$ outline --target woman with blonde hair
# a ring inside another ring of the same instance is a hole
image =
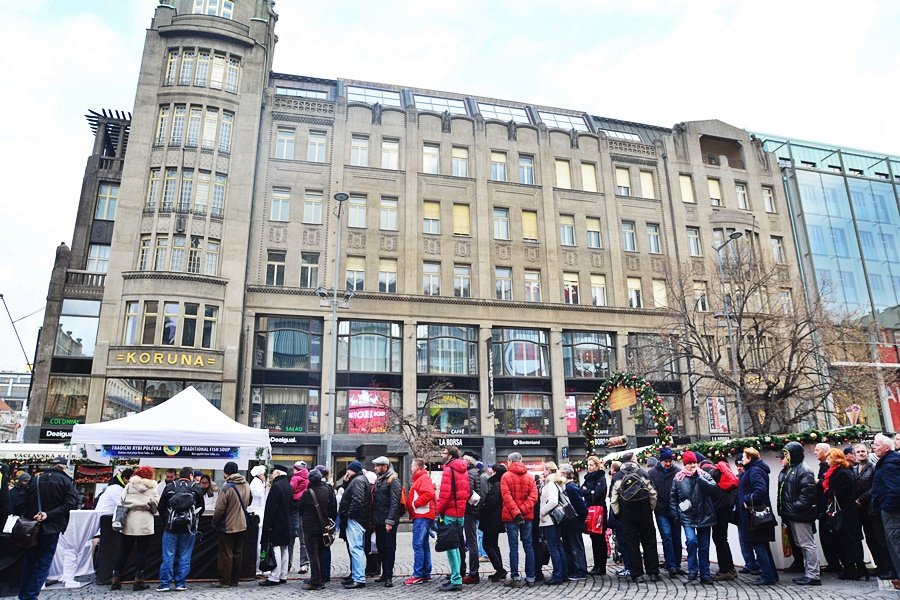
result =
[[[587,461],[587,473],[581,488],[581,494],[587,506],[602,506],[604,515],[604,533],[590,533],[593,558],[593,568],[588,572],[592,575],[606,576],[606,572],[608,556],[606,538],[606,522],[608,518],[606,499],[608,488],[606,477],[601,460],[596,456],[588,456]]]
[[[740,477],[735,507],[738,517],[739,533],[743,542],[751,548],[760,568],[760,576],[753,585],[775,585],[779,579],[769,543],[775,541],[775,524],[760,526],[751,529],[750,513],[755,509],[759,510],[768,508],[771,512],[770,489],[770,470],[767,464],[761,460],[759,451],[751,446],[743,450],[744,473]]]
[[[555,463],[547,462],[544,466],[544,484],[540,494],[539,525],[547,545],[552,563],[552,571],[551,578],[545,581],[545,585],[557,585],[566,581],[566,563],[562,537],[562,521],[554,520],[551,514],[557,507],[561,508],[562,502],[563,489],[566,479],[559,473]]]
[[[849,467],[849,463],[841,449],[831,447],[826,456],[827,470],[821,482],[825,498],[825,526],[829,528],[833,535],[840,538],[843,542],[840,547],[844,569],[838,578],[844,580],[857,580],[864,577],[867,581],[869,576],[863,560],[862,539],[862,529],[856,500],[854,477]]]

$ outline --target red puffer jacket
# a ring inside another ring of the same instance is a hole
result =
[[[465,509],[469,496],[469,485],[467,473],[467,463],[461,459],[453,459],[444,467],[441,482],[439,495],[436,508],[436,514],[463,518],[465,514]],[[455,481],[456,495],[452,498],[452,489],[451,478]]]
[[[407,495],[407,514],[412,519],[429,519],[433,520],[435,517],[435,487],[434,483],[431,479],[427,470],[422,470],[416,472],[413,476],[413,482]]]
[[[507,472],[502,476],[500,484],[502,501],[503,505],[501,518],[503,522],[513,522],[519,514],[526,520],[530,521],[534,519],[534,507],[538,497],[536,485],[533,476],[528,473],[524,463],[518,462],[511,462]]]

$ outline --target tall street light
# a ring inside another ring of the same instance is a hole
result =
[[[341,218],[343,205],[349,198],[349,194],[342,192],[338,192],[333,196],[338,205],[337,212],[334,257],[333,288],[331,302],[331,347],[330,384],[326,402],[327,409],[326,418],[326,429],[322,436],[324,455],[324,465],[330,465],[335,423],[337,360],[337,345],[338,341],[337,328],[337,309],[339,304],[338,295],[340,272],[341,237],[342,229]],[[323,301],[323,306],[327,301],[327,289],[320,288],[315,291]],[[345,308],[353,292],[345,293],[343,303]]]
[[[714,247],[717,257],[717,261],[718,271],[723,302],[724,314],[726,322],[728,336],[731,349],[731,363],[733,380],[735,387],[738,429],[741,436],[744,436],[743,415],[743,409],[737,365],[737,345],[732,332],[731,319],[731,315],[734,314],[733,297],[729,307],[725,305],[725,298],[726,294],[725,289],[722,251],[729,243],[742,237],[743,233],[739,231],[734,231],[729,235],[728,239],[719,245]]]

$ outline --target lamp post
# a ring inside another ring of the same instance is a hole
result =
[[[717,261],[718,271],[723,302],[724,314],[726,321],[727,332],[732,354],[731,359],[732,375],[735,388],[738,428],[740,436],[744,436],[743,416],[743,409],[737,365],[737,347],[736,342],[732,334],[731,319],[731,314],[733,314],[733,298],[731,308],[725,307],[725,289],[722,251],[729,243],[742,237],[743,233],[739,231],[734,231],[729,235],[728,239],[719,245],[714,247],[717,257]]]
[[[341,236],[342,231],[341,220],[343,204],[349,199],[349,194],[342,192],[338,192],[333,196],[338,205],[337,212],[334,262],[333,285],[331,303],[331,344],[330,383],[326,401],[327,410],[326,417],[326,429],[322,436],[324,456],[324,465],[329,466],[331,457],[335,423],[337,360],[337,345],[338,341],[337,326],[338,293],[340,273]],[[327,298],[327,290],[320,288],[316,292],[324,302]],[[352,294],[345,294],[346,302]]]

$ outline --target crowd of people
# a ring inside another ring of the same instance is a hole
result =
[[[212,587],[237,587],[251,512],[259,516],[257,571],[260,586],[285,585],[296,552],[304,590],[321,590],[331,581],[331,554],[336,536],[343,540],[352,566],[340,584],[349,591],[375,584],[393,587],[398,525],[407,518],[412,521],[413,572],[401,582],[409,587],[432,582],[432,537],[437,539],[435,550],[446,551],[450,574],[438,589],[451,592],[488,580],[514,588],[550,585],[612,575],[636,582],[661,580],[661,575],[706,584],[737,579],[739,573],[756,576],[752,583],[766,587],[780,582],[771,550],[780,521],[786,530],[793,563],[783,571],[799,575],[791,580],[799,586],[821,586],[821,571],[831,571],[847,581],[878,576],[900,587],[900,439],[877,434],[870,452],[865,443],[841,449],[820,442],[813,450],[819,465],[817,474],[804,465],[804,447],[795,441],[785,445],[774,491],[770,469],[756,448],[747,447],[734,463],[712,461],[699,452],[684,451],[677,467],[673,450],[665,447],[642,466],[629,451],[608,465],[590,455],[582,482],[571,464],[544,463],[542,474],[531,473],[518,452],[509,453],[506,462],[485,466],[475,454],[450,446],[444,448],[440,479],[436,485],[425,458],[413,458],[407,488],[384,455],[373,460],[371,472],[353,460],[340,481],[331,483],[330,471],[324,464],[309,469],[306,463],[253,467],[245,479],[234,462],[226,463],[221,487],[193,468],[169,469],[158,483],[151,468],[126,469],[114,476],[98,501],[96,509],[113,515],[120,542],[110,590],[122,589],[124,571],[133,557],[133,591],[148,589],[145,565],[151,537],[163,529],[158,591],[186,590],[200,514],[209,509],[218,535],[217,578]],[[65,471],[65,459],[58,459],[54,467],[34,477],[22,473],[9,495],[10,512],[42,522],[38,545],[25,550],[19,598],[36,598],[45,581],[58,540],[79,500],[75,486]],[[730,527],[736,527],[743,567],[738,571],[729,541]],[[608,561],[620,556],[623,567],[608,575]],[[710,545],[716,546],[717,573],[711,573]],[[481,579],[481,562],[489,562],[494,572]],[[505,532],[509,555],[504,557],[498,540]],[[872,557],[871,571],[863,560],[863,542]],[[662,562],[658,554],[657,533],[662,543]],[[590,569],[585,534],[590,546]]]

